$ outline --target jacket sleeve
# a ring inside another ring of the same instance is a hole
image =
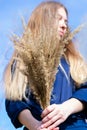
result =
[[[76,98],[81,101],[84,102],[86,102],[87,104],[87,83],[83,84],[82,83],[81,87],[74,92],[72,97],[75,98]]]
[[[22,126],[22,125],[18,120],[18,116],[21,111],[25,109],[30,109],[28,105],[26,105],[28,104],[22,101],[14,101],[6,100],[5,103],[7,113],[11,120],[11,121],[15,127],[16,128],[18,128]]]
[[[72,98],[76,98],[77,99],[83,103],[85,107],[84,111],[86,115],[87,118],[87,82],[85,85],[84,83],[81,87],[81,89],[80,87],[77,91],[76,90],[72,96]]]

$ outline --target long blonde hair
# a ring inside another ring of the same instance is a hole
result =
[[[77,48],[76,48],[74,43],[73,42],[69,42],[71,43],[66,46],[67,50],[65,53],[66,56],[69,62],[70,66],[70,73],[73,80],[79,85],[87,81],[87,63],[86,62],[79,52]]]
[[[25,97],[25,91],[28,83],[26,75],[20,72],[20,68],[21,69],[26,66],[23,65],[23,64],[18,61],[16,61],[15,70],[13,73],[13,79],[12,76],[11,67],[13,67],[14,57],[18,55],[17,54],[15,51],[6,69],[5,74],[5,82],[6,94],[8,98],[13,97],[13,99],[20,100],[24,97]],[[27,31],[29,27],[30,28],[34,37],[36,36],[33,34],[37,34],[38,37],[38,33],[41,25],[42,24],[45,26],[46,29],[46,25],[50,23],[48,23],[49,19],[49,14],[48,12],[49,10],[52,15],[53,17],[52,16],[51,23],[53,27],[54,17],[60,7],[64,8],[65,11],[68,16],[67,10],[61,3],[53,1],[47,1],[49,2],[44,2],[39,5],[33,12],[29,20],[28,26],[27,27],[25,31]],[[77,84],[81,84],[81,83],[85,82],[85,81],[87,77],[87,65],[84,61],[80,54],[79,53],[76,49],[73,43],[71,41],[70,44],[66,45],[66,50],[65,55],[70,65],[70,73],[73,79]],[[22,36],[25,37],[25,35]],[[43,23],[41,23],[42,21]]]

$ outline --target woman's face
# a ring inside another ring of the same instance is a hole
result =
[[[58,18],[57,23],[58,33],[60,37],[64,36],[64,35],[66,32],[67,28],[67,24],[68,20],[67,19],[67,15],[63,7],[62,7],[58,9]]]

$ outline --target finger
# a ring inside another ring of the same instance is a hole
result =
[[[59,127],[57,127],[53,129],[47,128],[43,128],[39,130],[59,130]]]
[[[58,116],[56,114],[55,116],[47,121],[41,125],[41,128],[47,128],[57,121],[58,120]],[[54,128],[55,128],[55,127],[54,126]]]
[[[42,130],[49,130],[46,128],[42,128],[44,129],[39,129]]]
[[[59,127],[55,127],[57,128],[51,129],[54,130],[59,130]]]
[[[65,121],[61,118],[61,119],[58,120],[48,127],[48,129],[52,129],[51,130],[58,126],[59,125]]]
[[[44,117],[52,111],[54,110],[55,106],[55,104],[49,106],[42,112],[41,117],[43,118]]]
[[[42,123],[48,122],[50,120],[58,114],[55,113],[57,112],[53,111],[50,113],[42,119]],[[58,117],[59,116],[57,116],[57,117]]]
[[[48,128],[42,128],[40,127],[36,130],[48,130]]]

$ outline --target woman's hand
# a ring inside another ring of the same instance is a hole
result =
[[[62,105],[63,104],[58,105],[54,104],[49,106],[42,112],[42,119],[43,117],[42,122],[41,128],[48,128],[50,130],[51,128],[51,130],[55,128],[60,124],[66,120],[69,115]]]
[[[54,128],[54,129],[47,128],[43,128],[39,127],[41,128],[37,128],[37,130],[59,130],[59,127]]]
[[[61,104],[56,104],[58,105],[54,104],[49,106],[43,111],[41,117],[42,115],[43,120],[42,118],[42,123],[41,128],[48,128],[48,130],[51,130],[49,129],[53,130],[53,129],[58,127],[58,125],[59,125],[65,121],[71,114],[82,111],[84,107],[83,106],[82,101],[81,103],[78,99],[72,98],[68,100]]]

